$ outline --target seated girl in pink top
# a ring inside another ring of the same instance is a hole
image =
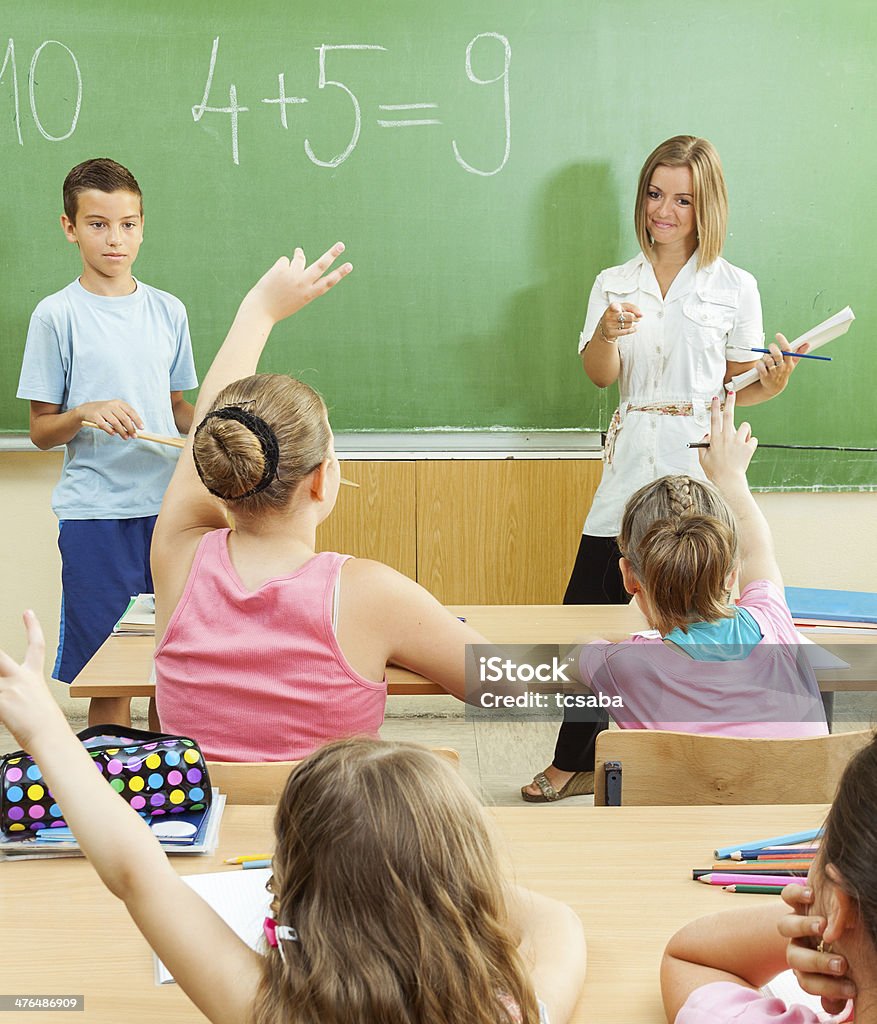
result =
[[[621,643],[596,642],[581,648],[578,661],[580,679],[588,688],[615,701],[610,714],[621,728],[651,728],[732,736],[785,737],[824,735],[828,731],[818,685],[787,606],[768,524],[750,492],[745,473],[757,443],[746,423],[734,428],[734,395],[729,393],[723,412],[716,398],[712,402],[710,448],[700,449],[701,463],[712,485],[686,476],[666,476],[638,490],[627,503],[618,539],[622,577],[652,629]],[[542,793],[525,787],[524,799],[559,799],[592,787],[592,751],[583,749],[581,767],[575,764],[575,752],[566,752],[564,772],[553,765],[533,781]],[[737,583],[741,594],[736,604],[730,603],[730,593]]]
[[[874,813],[874,796],[877,791],[877,737],[848,763],[827,820],[819,854],[811,867],[806,887],[788,885],[782,894],[793,913],[777,899],[776,904],[715,914],[695,921],[681,929],[668,942],[661,968],[661,984],[667,1020],[678,1024],[804,1024],[855,1019],[856,1024],[877,1023],[877,818]],[[786,968],[787,962],[806,991],[821,998],[824,1014],[796,1004],[789,1005],[758,990]]]
[[[330,739],[357,734],[376,735],[383,719],[386,694],[385,667],[390,660],[430,678],[457,697],[464,697],[465,645],[485,641],[417,584],[381,563],[315,550],[315,530],[332,512],[341,480],[325,403],[308,385],[281,375],[254,373],[273,326],[325,292],[351,270],[350,263],[326,273],[344,249],[340,242],[308,268],[302,250],[277,262],[248,293],[200,389],[194,420],[198,427],[189,437],[165,497],[153,539],[152,561],[156,595],[156,701],[162,729],[196,738],[209,759],[246,761],[300,759]]]

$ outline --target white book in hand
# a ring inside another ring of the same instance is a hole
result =
[[[821,347],[828,342],[846,333],[855,317],[850,305],[840,311],[800,336],[790,343],[790,350],[797,351],[804,343],[809,343],[811,352]],[[735,376],[725,385],[727,390],[738,391],[759,379],[756,368],[751,368]]]
[[[270,867],[245,870],[239,868],[212,873],[183,876],[182,880],[204,899],[241,939],[255,951],[264,953],[266,948],[263,930],[263,920],[269,914],[272,898],[265,887],[272,873]],[[155,984],[166,984],[175,982],[171,971],[155,956]]]

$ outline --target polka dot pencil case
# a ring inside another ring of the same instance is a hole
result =
[[[211,801],[210,781],[203,755],[193,739],[116,726],[94,726],[79,733],[79,738],[90,754],[97,768],[112,786],[135,810],[151,820],[172,820],[173,815],[206,809]],[[66,828],[62,810],[54,800],[43,779],[39,767],[26,751],[17,751],[0,757],[0,831],[7,836],[21,838],[45,829]]]

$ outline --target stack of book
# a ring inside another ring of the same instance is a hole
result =
[[[170,816],[154,817],[145,816],[146,820],[163,849],[170,854],[213,854],[218,846],[220,824],[227,797],[214,788],[211,804],[206,810],[194,812],[184,812]],[[45,829],[21,839],[0,835],[0,860],[19,860],[82,856],[80,848],[72,832],[66,827]]]
[[[785,594],[794,622],[801,631],[807,633],[849,633],[877,638],[877,593],[793,587],[785,587]]]
[[[139,594],[131,597],[128,606],[113,628],[114,635],[136,635],[155,636],[155,601],[154,594]]]

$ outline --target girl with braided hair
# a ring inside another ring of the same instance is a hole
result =
[[[687,476],[665,476],[639,489],[627,502],[619,533],[620,567],[626,591],[633,596],[652,629],[615,645],[600,640],[581,648],[577,662],[579,680],[595,692],[621,700],[624,709],[612,713],[621,728],[651,728],[735,736],[780,737],[824,735],[828,731],[818,685],[787,606],[769,527],[747,485],[746,469],[758,443],[746,423],[734,429],[734,394],[729,392],[723,411],[717,398],[712,399],[709,446],[698,451],[707,482]],[[543,800],[561,799],[577,789],[583,776],[592,784],[593,748],[589,743],[578,750],[562,736],[558,742],[565,770],[553,769],[557,780],[536,776]],[[730,603],[731,590],[739,583],[740,597],[736,604]],[[524,799],[537,799],[523,789]]]
[[[600,389],[618,383],[619,401],[606,436],[601,480],[587,516],[564,598],[564,604],[624,604],[629,600],[619,568],[618,531],[626,501],[639,488],[665,474],[679,474],[704,479],[697,458],[685,445],[702,437],[709,419],[709,402],[733,376],[755,365],[760,379],[741,391],[740,404],[755,405],[783,392],[797,361],[782,356],[789,342],[779,333],[769,352],[759,359],[751,348],[764,345],[761,303],[755,277],[721,258],[728,222],[728,194],[719,154],[707,139],[681,134],[664,141],[646,158],[639,175],[633,220],[641,252],[626,263],[601,271],[592,287],[578,349],[586,376]],[[564,722],[551,766],[521,791],[525,800],[552,799],[569,777],[567,750],[590,749],[589,770],[593,769],[593,746],[598,732],[607,725],[603,722]],[[593,777],[580,773],[564,796],[593,792]]]
[[[156,703],[162,729],[197,739],[207,759],[232,761],[299,760],[330,739],[359,734],[376,735],[383,719],[386,697],[385,665],[390,661],[422,674],[462,700],[465,690],[466,645],[485,642],[481,636],[446,610],[423,588],[382,563],[316,550],[316,529],[334,509],[341,476],[324,401],[310,386],[280,374],[256,374],[257,363],[274,325],[329,289],[351,270],[350,264],[329,270],[344,248],[340,242],[309,267],[301,250],[279,260],[248,293],[200,389],[194,423],[162,505],[152,544],[152,564],[156,595]]]

